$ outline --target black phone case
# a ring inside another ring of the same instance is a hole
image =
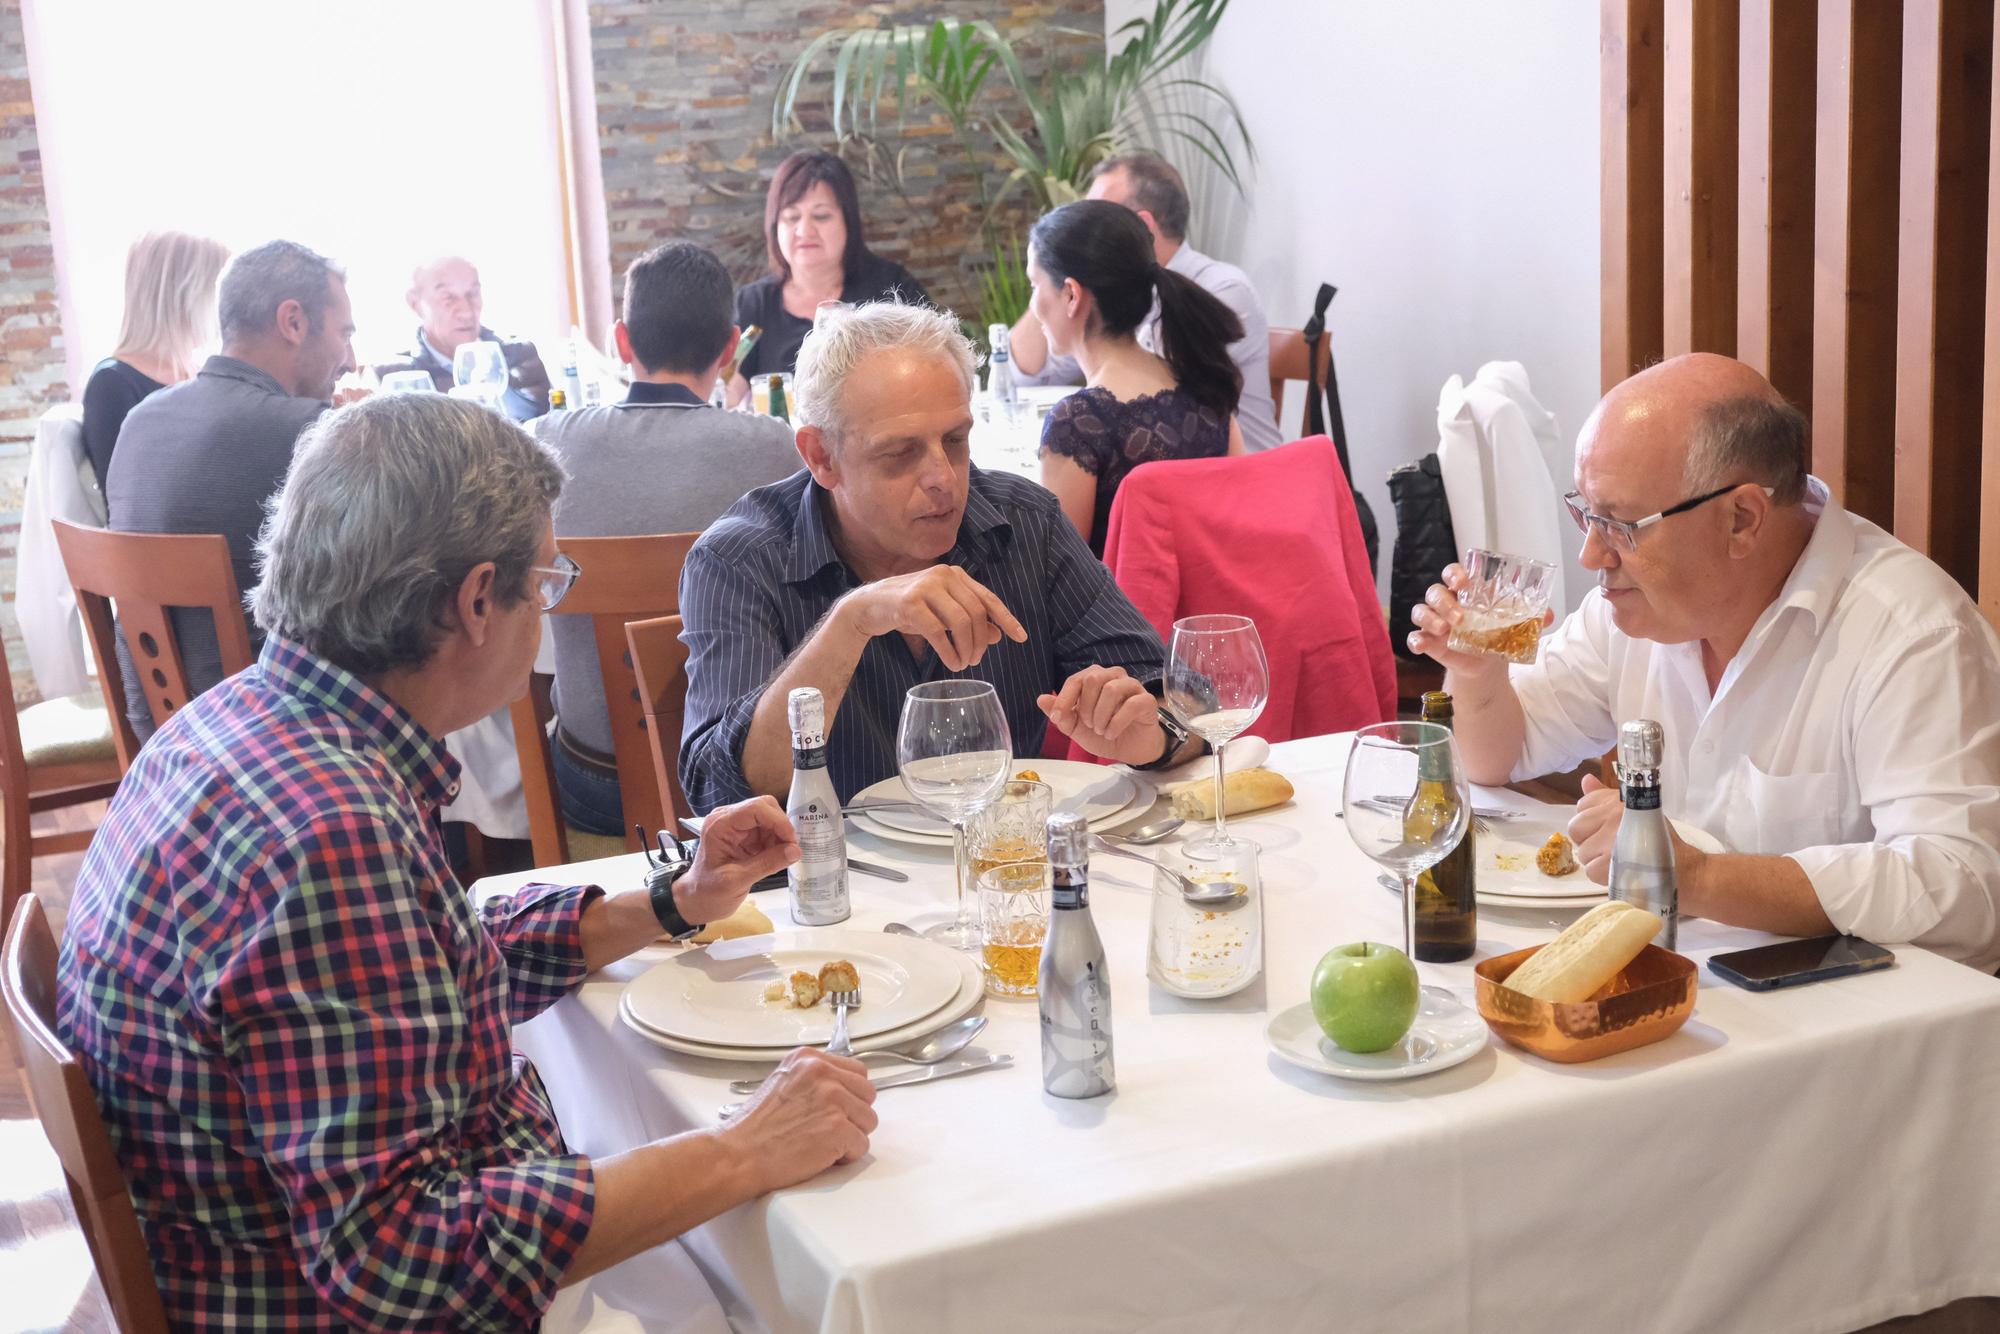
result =
[[[1712,958],[1707,962],[1712,973],[1737,986],[1754,991],[1766,991],[1878,970],[1894,964],[1893,955],[1878,959],[1858,961],[1763,979],[1753,979],[1742,974]]]

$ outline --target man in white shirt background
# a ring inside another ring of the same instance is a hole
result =
[[[1599,585],[1543,644],[1538,662],[1524,668],[1445,647],[1466,575],[1454,564],[1413,614],[1412,646],[1444,664],[1456,702],[1456,732],[1470,779],[1488,785],[1571,768],[1608,750],[1624,720],[1660,720],[1668,741],[1662,782],[1667,813],[1715,835],[1729,852],[1706,855],[1676,836],[1680,906],[1687,914],[1798,937],[1839,930],[1881,942],[1915,942],[1988,971],[2000,963],[2000,638],[1957,584],[1929,560],[1830,499],[1824,484],[1808,475],[1808,423],[1758,373],[1728,358],[1697,353],[1649,368],[1610,391],[1579,434],[1571,512],[1587,533],[1581,559]],[[1603,883],[1622,808],[1617,793],[1589,777],[1570,830],[1589,875]]]
[[[1185,241],[1191,208],[1182,178],[1172,164],[1153,154],[1139,153],[1106,159],[1094,169],[1087,197],[1116,203],[1135,211],[1153,236],[1155,262],[1192,280],[1224,302],[1239,318],[1245,334],[1228,349],[1244,378],[1236,417],[1249,453],[1283,444],[1269,390],[1269,324],[1255,287],[1242,269],[1199,252]],[[1050,354],[1040,323],[1028,312],[1013,327],[1008,345],[1018,379],[1023,384],[1083,384],[1082,370],[1072,357]],[[1139,342],[1158,354],[1158,303],[1138,331]]]

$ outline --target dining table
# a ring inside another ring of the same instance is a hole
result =
[[[1266,763],[1294,786],[1291,802],[1229,822],[1258,846],[1264,966],[1249,987],[1221,999],[1184,999],[1149,978],[1146,963],[1153,876],[1137,863],[1093,855],[1089,906],[1107,954],[1116,1090],[1074,1101],[1043,1092],[1037,1003],[987,998],[976,1051],[1011,1055],[1011,1067],[878,1094],[879,1125],[865,1158],[729,1211],[681,1239],[739,1328],[831,1334],[944,1334],[951,1331],[1201,1331],[1844,1331],[2000,1289],[2000,980],[1922,948],[1898,943],[1890,969],[1793,988],[1751,993],[1701,969],[1693,1015],[1665,1040],[1582,1064],[1556,1064],[1489,1036],[1469,1061],[1402,1082],[1353,1082],[1290,1065],[1266,1043],[1271,1018],[1307,999],[1316,961],[1344,942],[1402,942],[1401,904],[1346,834],[1341,814],[1347,734],[1276,743]],[[731,1081],[766,1068],[669,1052],[620,1021],[623,988],[683,946],[658,944],[602,970],[515,1033],[539,1071],[572,1149],[595,1157],[716,1123]],[[849,853],[907,872],[908,883],[851,875],[852,917],[837,930],[871,932],[948,912],[955,892],[950,850],[879,838],[850,821]],[[1476,962],[1554,938],[1575,907],[1480,908],[1473,959],[1417,965],[1422,982],[1473,1005]],[[638,854],[479,881],[475,897],[543,880],[635,887],[645,868]],[[1775,938],[1686,918],[1677,948],[1694,961]],[[1529,796],[1479,788],[1476,803],[1548,816]],[[793,930],[781,890],[756,896],[779,931]]]

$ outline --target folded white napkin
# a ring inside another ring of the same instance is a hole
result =
[[[1245,736],[1229,742],[1224,751],[1224,772],[1231,773],[1263,766],[1270,756],[1270,743],[1261,737]],[[1213,755],[1203,755],[1196,759],[1149,776],[1157,785],[1164,786],[1214,776]]]

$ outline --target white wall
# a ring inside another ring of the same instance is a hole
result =
[[[1234,0],[1205,53],[1206,75],[1237,98],[1260,156],[1248,201],[1197,199],[1195,244],[1242,265],[1256,282],[1274,326],[1301,326],[1321,280],[1340,288],[1330,316],[1354,473],[1384,526],[1384,574],[1394,522],[1384,479],[1390,469],[1435,449],[1437,391],[1453,371],[1468,377],[1487,359],[1521,360],[1564,435],[1563,481],[1576,430],[1597,399],[1599,335],[1599,115],[1598,6],[1571,0],[1420,0]],[[1142,9],[1134,0],[1110,0],[1107,33]],[[1574,569],[1565,582],[1572,606],[1593,582]],[[1564,523],[1572,563],[1579,536]],[[1296,423],[1296,395],[1285,420]]]

